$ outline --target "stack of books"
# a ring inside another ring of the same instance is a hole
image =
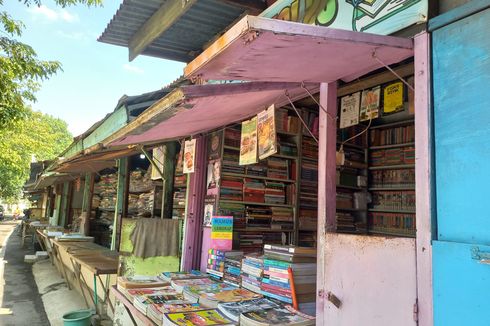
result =
[[[240,287],[241,281],[241,262],[243,258],[243,251],[236,251],[234,255],[225,257],[225,264],[223,280],[224,283],[237,287]]]
[[[267,177],[271,178],[282,179],[289,179],[290,176],[289,171],[289,160],[285,159],[277,158],[273,157],[269,157],[267,160],[267,164],[268,168],[267,173]]]
[[[257,176],[266,177],[267,175],[267,164],[263,161],[256,164],[246,166],[246,174],[252,176]]]
[[[214,292],[208,293],[203,293],[199,298],[199,304],[205,307],[210,308],[217,308],[219,303],[236,302],[245,301],[260,298],[262,297],[262,295],[245,289],[237,288],[229,290],[225,290],[215,293]]]
[[[174,313],[191,312],[204,309],[198,304],[190,304],[184,303],[186,304],[154,304],[150,305],[147,309],[147,315],[152,321],[158,325],[163,325],[163,318],[164,314],[169,313]]]
[[[247,228],[265,228],[270,229],[271,225],[271,208],[267,207],[247,207],[246,212]]]
[[[238,203],[220,202],[219,212],[220,216],[233,216],[233,229],[244,229],[246,226],[245,209],[245,205]]]
[[[243,233],[245,232],[241,232],[239,233],[238,234],[238,243],[240,250],[244,252],[245,253],[251,253],[260,251],[263,246],[264,242],[264,234],[260,233],[250,232]]]
[[[259,256],[256,254],[248,254],[242,261],[242,266],[241,277],[242,281],[241,284],[242,288],[248,289],[253,292],[261,294],[262,292],[261,287],[261,282],[263,274],[264,265],[263,264],[263,257]]]
[[[355,232],[356,230],[355,220],[354,216],[350,213],[344,212],[336,212],[336,227],[337,231],[344,232]]]
[[[226,268],[231,266],[229,265],[236,261],[240,262],[244,252],[238,251],[227,251],[215,249],[208,249],[208,263],[206,272],[214,279],[223,280]]]
[[[238,324],[240,317],[241,314],[251,312],[263,310],[276,309],[283,307],[281,304],[275,301],[265,298],[258,298],[256,299],[236,302],[220,303],[218,305],[218,309],[228,318],[232,320]]]
[[[408,125],[410,126],[405,126],[386,129],[374,129],[370,131],[370,143],[374,146],[400,144],[409,143],[415,141],[415,129],[414,125]]]
[[[384,170],[371,171],[371,187],[397,188],[398,187],[415,187],[415,169],[388,169]]]
[[[162,272],[159,276],[160,279],[166,282],[171,282],[176,280],[191,279],[207,278],[207,275],[206,275],[201,272],[196,270],[193,270],[189,272]]]
[[[243,201],[243,179],[239,178],[225,176],[221,178],[220,194],[220,198],[226,200],[230,200]]]
[[[265,187],[264,183],[258,180],[246,178],[245,180],[244,178],[243,189],[243,200],[247,202],[251,202],[264,203],[265,201]]]
[[[193,311],[188,311],[165,313],[163,316],[163,326],[172,326],[177,325],[181,326],[200,325],[212,325],[216,326],[221,325],[233,325],[233,322],[220,313],[217,309],[203,309],[199,310]]]
[[[144,288],[153,288],[166,286],[170,285],[169,280],[164,280],[156,276],[146,276],[134,275],[136,276],[127,277],[119,276],[117,279],[117,288],[121,291],[125,289]]]
[[[286,137],[280,136],[278,136],[278,150],[279,154],[289,156],[295,157],[299,154],[298,153],[297,145]]]
[[[185,300],[183,295],[177,293],[174,289],[170,287],[170,289],[160,291],[156,293],[150,294],[146,294],[135,296],[133,302],[134,307],[146,315],[148,315],[148,308],[152,305],[162,306],[166,304],[191,304],[191,302]]]
[[[318,112],[312,111],[310,111],[305,109],[300,111],[301,117],[308,127],[308,129],[312,132],[314,136],[318,138],[319,132],[319,119]],[[309,135],[309,133],[307,129],[303,125],[303,134],[305,135]]]
[[[179,293],[183,293],[186,288],[186,287],[195,286],[203,286],[212,285],[216,283],[216,282],[208,278],[194,278],[190,279],[173,279],[171,282],[172,287]]]
[[[237,151],[225,149],[223,155],[222,167],[222,172],[225,173],[231,173],[244,174],[245,172],[245,167],[239,165],[239,152]]]
[[[241,135],[241,131],[237,129],[227,128],[224,133],[224,142],[225,146],[236,147],[240,147]]]
[[[280,182],[276,182],[266,181],[265,184],[265,203],[278,204],[285,204],[286,200],[286,191],[285,184]]]
[[[294,216],[293,209],[289,207],[271,207],[272,216],[271,217],[272,222],[271,227],[272,229],[283,230],[294,230]]]
[[[315,317],[310,316],[295,310],[289,306],[284,306],[286,307],[275,308],[245,312],[240,315],[240,325],[245,326],[262,326],[277,325],[300,326],[304,326],[315,325]]]
[[[316,290],[316,248],[311,248],[265,244],[264,247],[264,273],[261,283],[262,294],[267,297],[273,298],[286,303],[292,304],[296,301],[299,305],[301,311],[312,313],[314,308],[316,298],[315,294]]]
[[[185,299],[195,303],[199,302],[201,296],[203,295],[208,296],[212,296],[216,294],[221,292],[235,289],[235,287],[222,283],[215,282],[211,284],[199,285],[189,285],[184,287],[183,294]]]
[[[348,191],[344,191],[337,189],[336,198],[336,207],[342,209],[352,209],[354,206],[354,198],[353,193]]]

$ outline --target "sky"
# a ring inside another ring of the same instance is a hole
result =
[[[37,101],[31,105],[34,109],[65,120],[71,133],[76,136],[82,133],[108,113],[113,111],[119,99],[124,95],[137,95],[159,89],[177,79],[183,73],[184,63],[144,56],[140,56],[129,63],[128,48],[97,42],[97,40],[119,7],[122,0],[105,0],[103,7],[94,7],[76,6],[64,8],[58,7],[50,0],[44,0],[41,7],[33,6],[27,7],[17,0],[5,0],[4,5],[0,7],[0,11],[5,10],[16,20],[20,20],[26,25],[20,41],[32,46],[41,60],[55,60],[61,62],[63,70],[44,82],[41,89],[37,94]]]

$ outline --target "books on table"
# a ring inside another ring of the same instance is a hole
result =
[[[190,301],[198,302],[201,295],[205,294],[209,295],[218,293],[223,291],[236,289],[234,287],[223,283],[216,283],[212,284],[199,285],[187,286],[185,287],[183,293],[185,298]]]
[[[134,275],[136,276],[126,277],[121,276],[117,278],[117,285],[118,289],[123,288],[127,289],[140,288],[152,288],[166,286],[170,285],[170,283],[161,279],[156,276],[146,276]]]
[[[208,276],[196,270],[192,270],[191,272],[164,272],[160,274],[160,278],[165,281],[170,282],[175,280],[190,279],[205,278]]]
[[[175,290],[170,286],[163,286],[165,287],[149,288],[142,288],[128,289],[122,288],[118,290],[131,302],[133,302],[135,297],[137,296],[146,295],[152,295],[159,294],[165,292],[174,292],[175,294]]]
[[[172,286],[177,292],[181,293],[183,292],[185,287],[192,286],[200,286],[207,285],[216,284],[216,282],[208,278],[199,278],[195,279],[180,279],[171,281]]]
[[[240,314],[259,310],[276,309],[281,307],[281,305],[268,299],[264,298],[255,299],[236,302],[223,302],[218,304],[218,308],[225,316],[234,321],[239,322]]]
[[[191,311],[187,312],[165,313],[163,316],[163,325],[168,326],[172,326],[176,325],[183,326],[197,326],[208,325],[212,326],[216,325],[235,325],[232,321],[227,318],[216,309],[203,309],[205,310]]]
[[[139,310],[145,314],[148,314],[148,307],[152,305],[177,304],[191,304],[192,302],[185,300],[183,295],[175,292],[168,292],[164,293],[161,293],[148,295],[144,295],[136,296],[133,302],[135,308]]]
[[[283,308],[279,308],[263,310],[260,310],[242,313],[240,316],[240,325],[245,326],[260,326],[279,325],[302,326],[315,325],[315,318],[301,313],[289,307],[285,307]]]
[[[206,307],[212,308],[216,308],[220,302],[234,302],[245,301],[254,299],[262,297],[262,295],[255,293],[245,289],[235,288],[231,290],[226,290],[215,293],[216,292],[207,292],[202,294],[199,298],[199,303]]]
[[[200,305],[196,304],[165,304],[161,305],[153,304],[147,307],[147,316],[154,322],[158,325],[163,325],[163,314],[167,313],[185,312],[201,310],[204,309]]]

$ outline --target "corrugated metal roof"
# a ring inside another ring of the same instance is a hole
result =
[[[219,0],[197,0],[180,18],[149,45],[142,54],[178,61],[189,62],[199,54],[208,42],[221,33],[247,11],[246,7]],[[97,41],[127,47],[132,37],[143,25],[167,0],[124,0],[120,7]]]

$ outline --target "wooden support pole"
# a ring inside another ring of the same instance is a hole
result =
[[[68,181],[63,183],[63,188],[61,196],[61,201],[60,220],[60,226],[66,227],[67,219],[68,219],[68,215],[70,200],[69,201],[70,193],[70,181],[69,183]]]
[[[163,191],[162,210],[162,218],[172,218],[173,196],[175,164],[175,160],[177,151],[176,142],[169,142],[164,147],[164,160],[163,165],[164,167],[163,172],[165,181]]]
[[[432,222],[433,211],[432,194],[432,166],[433,162],[432,155],[432,121],[430,96],[431,92],[430,63],[430,37],[428,33],[421,33],[414,38],[415,52],[415,75],[415,92],[414,96],[415,108],[415,130],[416,134],[415,143],[416,164],[415,168],[416,188],[416,243],[418,312],[418,326],[433,326],[433,303],[432,280]]]
[[[120,242],[121,228],[123,210],[125,206],[125,202],[127,199],[126,184],[126,180],[128,177],[128,158],[127,157],[118,159],[118,167],[117,194],[115,207],[112,238],[111,241],[111,250],[118,250]]]
[[[80,232],[85,235],[89,234],[90,225],[90,221],[92,206],[93,192],[94,188],[95,174],[93,173],[87,173],[85,177],[84,188],[83,198],[82,205],[82,223],[80,227]]]
[[[331,83],[322,83],[320,86],[320,103],[323,108],[319,108],[319,147],[318,192],[318,203],[317,270],[317,293],[318,297],[316,302],[317,320],[317,325],[323,325],[326,302],[325,265],[327,252],[326,251],[327,232],[335,229],[336,218],[336,127],[337,105],[337,82]]]

